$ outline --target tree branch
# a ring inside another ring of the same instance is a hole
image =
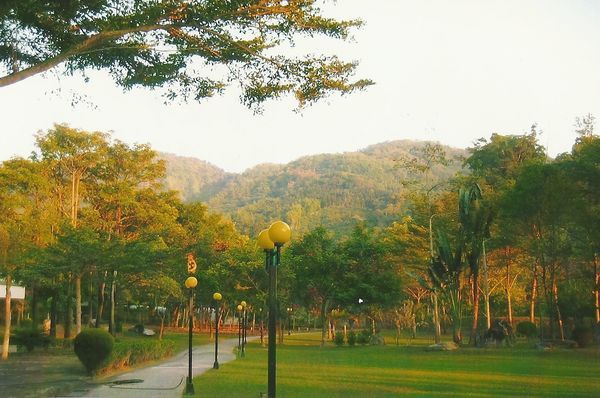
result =
[[[38,74],[45,72],[62,63],[72,57],[89,51],[107,42],[124,36],[131,33],[146,32],[156,30],[168,30],[172,25],[158,25],[152,25],[142,26],[126,29],[98,33],[89,37],[80,43],[68,50],[30,67],[10,74],[0,78],[0,87],[8,86]]]

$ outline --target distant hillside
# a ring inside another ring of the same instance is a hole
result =
[[[421,156],[425,142],[405,141],[394,141],[374,145],[360,151],[340,154],[326,154],[304,157],[285,165],[263,164],[250,169],[241,174],[229,174],[207,163],[195,159],[183,158],[187,161],[176,165],[182,158],[174,157],[167,159],[169,163],[167,181],[178,181],[180,187],[186,187],[182,197],[187,200],[201,200],[207,202],[211,209],[230,215],[242,233],[254,235],[276,218],[283,218],[300,234],[318,225],[325,225],[339,232],[348,232],[358,219],[365,221],[370,225],[384,225],[397,216],[398,208],[403,208],[402,195],[406,182],[420,180],[422,176],[403,167],[407,161]],[[450,178],[460,170],[466,151],[444,146],[448,158],[453,161],[447,166],[435,166],[432,175],[434,182]],[[168,187],[178,190],[173,183]]]
[[[159,153],[159,158],[166,161],[166,172],[167,176],[164,181],[165,187],[170,190],[175,190],[180,192],[182,200],[186,202],[202,201],[206,201],[222,188],[223,188],[232,175],[219,168],[205,161],[196,158],[179,156],[167,153]]]

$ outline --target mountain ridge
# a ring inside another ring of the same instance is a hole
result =
[[[425,177],[411,170],[405,165],[411,161],[422,162],[427,145],[440,145],[450,161],[448,165],[435,164],[431,169],[430,182],[449,179],[462,169],[462,162],[468,150],[441,145],[430,141],[396,140],[373,144],[355,152],[331,153],[304,156],[285,164],[262,163],[239,173],[230,173],[203,160],[161,153],[159,157],[167,162],[166,188],[180,191],[182,199],[188,202],[201,201],[207,204],[211,210],[223,213],[231,218],[242,232],[253,236],[274,219],[283,218],[297,231],[301,233],[319,225],[324,225],[339,233],[348,232],[357,220],[366,222],[371,225],[384,225],[398,215],[389,209],[403,208],[402,198],[406,181],[421,181]]]

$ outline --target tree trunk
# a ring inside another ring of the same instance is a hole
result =
[[[434,319],[434,340],[435,344],[439,344],[441,341],[441,332],[440,319],[439,312],[438,295],[437,291],[433,291],[434,311],[434,315],[433,313]]]
[[[535,323],[535,307],[537,298],[538,288],[538,280],[537,267],[534,262],[533,271],[533,275],[531,283],[531,291],[529,317],[529,322]]]
[[[560,336],[560,340],[564,340],[565,338],[563,320],[561,314],[558,302],[558,287],[556,282],[556,278],[553,277],[552,286],[553,298],[553,302],[556,313],[557,322]]]
[[[2,360],[6,360],[8,359],[10,339],[11,325],[11,291],[12,280],[10,275],[7,275],[5,279],[6,288],[5,307],[5,320],[3,341],[2,350]]]
[[[80,333],[82,328],[82,305],[81,282],[81,275],[77,275],[75,278],[75,286],[76,308],[76,335]]]
[[[37,293],[35,287],[35,282],[32,283],[31,292],[31,310],[32,328],[36,327],[38,323],[37,299]]]
[[[56,338],[57,336],[58,311],[57,308],[58,294],[58,290],[54,290],[52,294],[51,302],[50,315],[50,331],[49,333],[50,337]]]
[[[480,274],[476,273],[472,275],[472,286],[473,308],[473,321],[470,335],[469,340],[469,344],[475,344],[475,337],[477,333],[479,317],[479,304],[480,300],[479,283],[479,275]]]
[[[595,287],[594,291],[595,303],[595,315],[596,325],[600,324],[600,271],[598,265],[597,255],[594,253],[594,269]]]
[[[65,339],[71,338],[71,333],[73,316],[72,299],[72,289],[71,282],[69,279],[67,290],[67,299],[65,313],[64,336]]]
[[[96,318],[95,327],[99,328],[101,324],[101,319],[102,319],[105,300],[104,294],[105,292],[107,272],[105,271],[103,279],[100,281],[98,293],[98,301]]]
[[[324,299],[322,304],[321,307],[321,311],[322,331],[321,342],[321,346],[325,346],[325,341],[327,334],[328,329],[328,325],[326,322],[326,316],[328,304],[328,300]]]
[[[506,273],[505,286],[505,290],[507,301],[507,320],[512,327],[513,323],[512,299],[511,291],[512,291],[510,272],[511,261],[510,256],[510,248],[505,248],[506,262]]]
[[[114,336],[116,335],[115,314],[116,302],[115,304],[116,292],[116,281],[117,271],[113,271],[113,276],[111,284],[110,301],[110,309],[109,328],[109,332]]]
[[[487,260],[486,256],[485,239],[482,245],[483,250],[482,254],[484,277],[484,292],[485,304],[486,324],[486,328],[488,331],[491,327],[491,322],[490,299],[490,294],[488,273]]]
[[[92,325],[91,324],[93,317],[93,304],[92,306],[93,298],[93,274],[94,273],[90,272],[90,276],[88,294],[88,316],[87,323],[88,327]]]

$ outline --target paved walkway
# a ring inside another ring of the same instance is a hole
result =
[[[158,397],[181,398],[185,388],[188,371],[188,354],[187,350],[168,361],[122,374],[95,388],[73,392],[69,397],[104,397],[151,398]],[[193,365],[192,372],[195,377],[213,367],[214,361],[214,344],[193,347]],[[233,350],[239,340],[235,339],[224,339],[219,341],[219,364],[236,359]],[[141,380],[141,382],[127,382],[127,381]],[[256,337],[249,337],[248,340],[254,339]]]

